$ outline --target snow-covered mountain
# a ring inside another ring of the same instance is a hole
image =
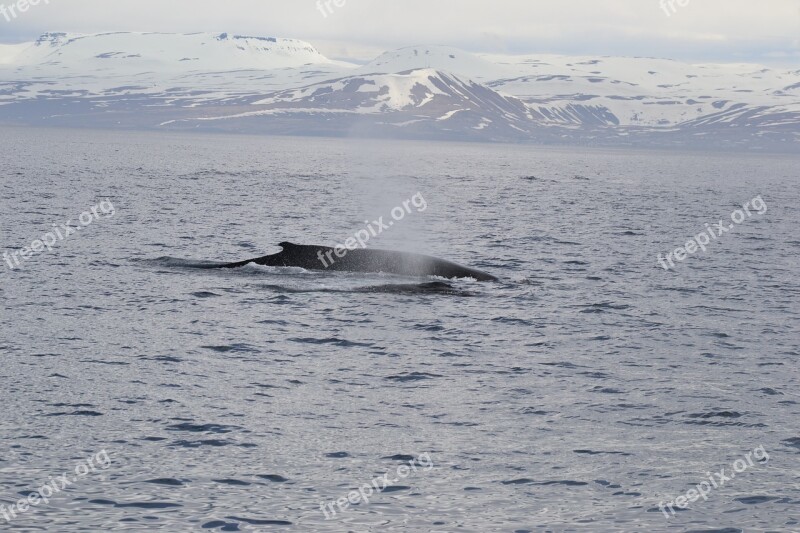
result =
[[[605,108],[624,126],[670,127],[744,105],[750,108],[771,108],[774,113],[800,112],[800,87],[797,72],[747,64],[727,65],[693,65],[670,60],[645,58],[570,57],[548,56],[514,57],[488,56],[504,66],[515,69],[516,76],[492,81],[489,86],[514,94],[534,106],[558,107],[573,103],[578,99],[584,103]]]
[[[533,117],[529,108],[519,99],[498,93],[481,84],[433,69],[417,69],[393,74],[376,74],[354,75],[273,93],[266,98],[247,102],[242,106],[232,107],[229,114],[218,116],[169,122],[175,126],[214,122],[225,128],[272,131],[271,125],[289,120],[310,122],[314,119],[325,124],[326,133],[334,131],[367,133],[371,135],[417,137],[453,136],[461,138],[516,140],[522,136],[528,138],[532,133]]]
[[[6,53],[0,53],[0,63],[25,68],[30,71],[63,73],[67,71],[84,73],[107,72],[111,73],[157,71],[165,72],[212,71],[224,71],[242,69],[267,69],[301,67],[305,65],[335,63],[322,55],[310,44],[300,40],[204,33],[186,34],[140,33],[113,32],[90,35],[59,33],[46,33],[30,45],[6,46]]]
[[[327,59],[308,43],[293,39],[216,34],[112,33],[85,35],[47,33],[33,43],[0,46],[0,123],[117,127],[193,128],[313,135],[378,135],[421,138],[693,146],[797,149],[800,142],[800,72],[746,64],[694,65],[665,59],[597,57],[478,55],[444,46],[415,46],[387,52],[363,66]]]
[[[510,77],[517,71],[456,48],[443,46],[414,46],[387,52],[360,68],[361,73],[394,73],[425,68],[448,72],[467,78],[483,82]]]
[[[47,32],[34,42],[20,45],[0,45],[0,107],[4,103],[78,96],[101,99],[149,96],[164,104],[207,103],[266,90],[286,88],[318,79],[341,75],[354,69],[355,65],[328,59],[307,42],[291,39],[202,33],[188,34],[140,33],[117,32],[86,35]]]

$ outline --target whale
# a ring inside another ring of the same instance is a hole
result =
[[[283,242],[278,245],[283,249],[279,253],[238,262],[224,264],[215,267],[222,269],[238,268],[251,264],[275,267],[298,267],[308,270],[385,273],[419,277],[432,276],[451,279],[456,278],[470,278],[480,281],[498,281],[496,277],[483,271],[427,255],[387,250],[358,248],[352,249],[307,245],[300,245],[289,242]]]

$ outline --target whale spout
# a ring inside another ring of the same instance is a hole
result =
[[[427,255],[386,250],[372,249],[351,249],[296,244],[288,242],[279,243],[283,251],[278,253],[244,261],[222,265],[218,268],[236,268],[251,264],[276,267],[300,267],[307,270],[387,273],[419,277],[434,276],[445,278],[471,278],[481,281],[498,281],[496,277],[485,272]]]

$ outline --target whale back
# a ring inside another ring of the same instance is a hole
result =
[[[421,254],[375,249],[359,249],[347,250],[340,248],[336,249],[328,247],[308,245],[300,245],[288,242],[281,242],[281,253],[266,256],[248,261],[224,266],[228,268],[242,266],[249,263],[277,267],[299,267],[309,270],[324,270],[358,272],[380,272],[412,276],[438,276],[444,278],[473,278],[480,281],[492,281],[498,279],[490,274],[441,259]]]

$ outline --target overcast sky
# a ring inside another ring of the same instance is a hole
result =
[[[342,8],[330,3],[332,11],[323,15],[316,0],[48,0],[8,21],[0,14],[0,43],[27,41],[48,30],[87,33],[105,31],[220,32],[264,36],[292,37],[307,40],[328,57],[370,59],[385,50],[420,44],[439,44],[455,46],[475,52],[516,53],[548,53],[666,57],[693,61],[760,62],[800,66],[800,0],[662,0],[638,0],[338,0]],[[0,0],[0,5],[11,6],[19,0]]]

